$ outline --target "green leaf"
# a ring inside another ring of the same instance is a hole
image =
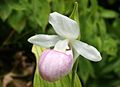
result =
[[[94,46],[98,48],[99,51],[102,51],[103,47],[102,49],[102,42],[101,37],[97,36],[96,36],[94,41],[92,42],[94,42]]]
[[[38,46],[33,45],[32,52],[35,54],[37,62],[37,65],[34,77],[34,87],[71,87],[72,79],[72,73],[71,73],[68,75],[55,82],[49,82],[42,79],[39,73],[38,68],[38,62],[41,54],[44,49],[45,48],[42,48]],[[75,84],[74,82],[75,87],[82,87],[78,76],[77,75],[76,73],[75,75]]]
[[[102,8],[100,15],[102,16],[100,17],[107,18],[114,18],[118,17],[118,16],[117,12],[111,10],[103,9]]]
[[[106,24],[103,18],[100,18],[98,21],[99,32],[102,38],[103,37],[104,38],[106,34],[106,28],[107,30],[106,25]]]
[[[96,13],[98,7],[98,3],[97,0],[90,0],[93,13],[95,12]]]
[[[5,0],[5,1],[9,7],[11,9],[19,11],[27,9],[26,8],[26,6],[29,5],[25,3],[25,0],[18,0],[20,1],[16,0]],[[24,3],[23,4],[23,2],[24,2]]]
[[[120,39],[120,18],[118,18],[115,20],[114,21],[112,25],[112,29],[110,25],[110,30],[113,34],[114,32],[114,35],[118,36],[116,37]]]
[[[8,18],[12,11],[4,1],[2,2],[0,2],[0,16],[3,21],[4,21]]]
[[[53,11],[56,11],[63,14],[64,12],[65,14],[65,1],[63,0],[52,0],[52,7]]]
[[[74,8],[70,16],[70,18],[74,20],[79,24],[79,20],[78,7],[78,3],[76,1],[74,4]]]
[[[115,60],[111,62],[104,67],[102,68],[101,73],[101,74],[105,74],[111,72],[111,71],[116,69],[116,66],[117,68],[120,64],[120,59],[116,59],[118,60]]]
[[[48,22],[48,18],[50,13],[50,8],[49,4],[47,0],[33,0],[32,3],[33,8],[32,9],[34,17],[40,27],[42,27],[43,31],[44,31]]]
[[[120,77],[120,63],[114,68],[114,72]],[[119,59],[118,61],[120,61]]]
[[[13,13],[8,20],[8,22],[12,28],[16,30],[18,33],[22,32],[22,31],[24,28],[26,24],[26,18],[24,17],[24,13],[21,11],[17,12],[13,12]]]
[[[87,10],[88,5],[88,1],[90,0],[77,0],[79,1],[79,5],[81,9],[81,12],[82,10],[84,14]]]
[[[106,36],[108,37],[104,38],[103,45],[103,51],[109,55],[114,56],[116,56],[117,52],[118,48],[117,50],[118,41],[114,39],[113,40],[110,36]]]
[[[92,65],[88,60],[84,59],[80,59],[79,64],[78,74],[82,79],[84,83],[86,83],[89,77],[89,76],[93,76],[94,77],[95,76],[94,71]]]

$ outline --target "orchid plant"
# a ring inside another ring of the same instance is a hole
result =
[[[45,80],[52,82],[57,80],[66,75],[71,71],[74,64],[78,55],[84,56],[83,57],[96,62],[101,60],[102,58],[99,51],[94,47],[83,42],[78,40],[78,38],[80,35],[80,29],[79,24],[75,21],[59,13],[55,12],[54,12],[50,14],[49,19],[49,23],[51,24],[57,35],[49,35],[41,34],[35,35],[29,38],[28,41],[33,44],[46,48],[42,54],[40,59],[39,62],[38,66],[41,77]],[[52,49],[50,48],[53,47]]]

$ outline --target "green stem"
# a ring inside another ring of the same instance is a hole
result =
[[[71,87],[74,87],[75,79],[75,77],[77,70],[79,59],[78,57],[73,67],[72,74],[72,80],[71,84],[72,82]]]

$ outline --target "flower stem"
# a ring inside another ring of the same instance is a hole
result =
[[[77,70],[79,59],[78,57],[73,67],[72,74],[72,80],[71,84],[72,82],[71,87],[74,87],[75,79],[75,77]]]

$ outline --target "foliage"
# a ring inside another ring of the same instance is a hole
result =
[[[119,11],[108,9],[105,8],[98,3],[102,2],[99,0],[18,0],[20,1],[14,0],[1,0],[0,3],[0,23],[1,29],[0,36],[4,38],[1,41],[1,46],[5,45],[6,44],[17,44],[15,43],[22,45],[26,47],[28,45],[27,40],[28,37],[37,33],[44,33],[51,34],[55,33],[51,27],[48,23],[48,19],[50,11],[51,12],[56,11],[65,15],[70,15],[73,9],[73,3],[76,1],[78,2],[79,10],[80,32],[81,30],[81,40],[90,44],[94,46],[101,52],[103,60],[98,63],[94,63],[89,61],[85,59],[80,56],[79,59],[78,69],[77,73],[82,82],[83,86],[84,87],[118,87],[120,84],[120,55],[120,28],[120,16]],[[111,0],[115,2],[111,3],[113,4],[119,2],[116,0]],[[4,36],[2,33],[5,33],[5,38]],[[8,32],[10,31],[11,33]]]

